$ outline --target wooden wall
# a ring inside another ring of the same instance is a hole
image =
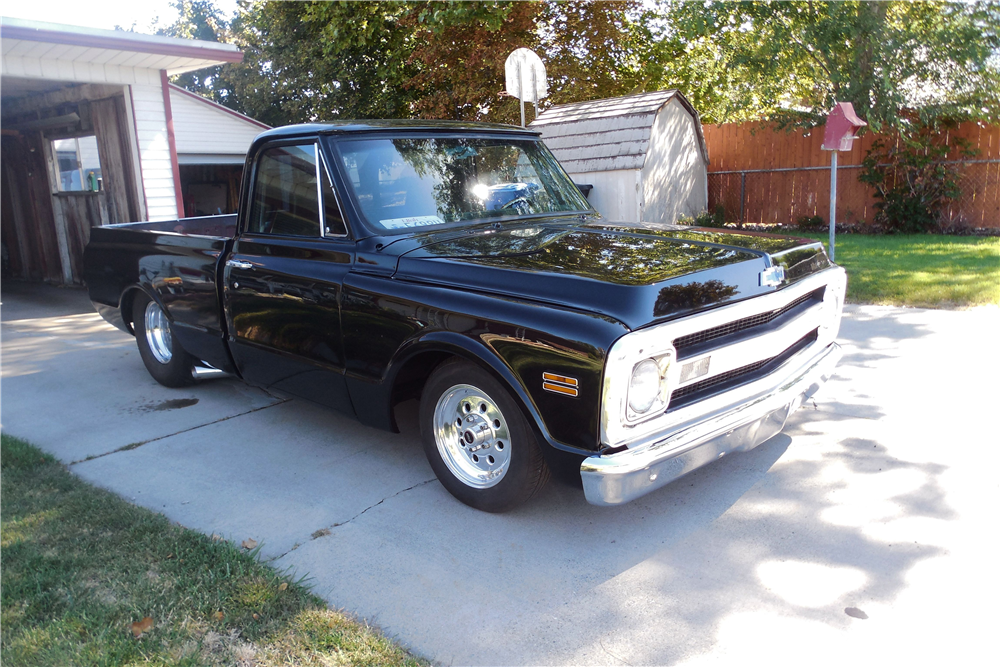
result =
[[[108,221],[113,224],[138,221],[142,219],[137,185],[135,176],[136,172],[130,142],[130,136],[124,96],[119,95],[91,102],[91,114],[99,150]]]
[[[4,244],[8,250],[12,277],[33,280],[62,282],[62,266],[49,188],[43,139],[39,131],[22,134],[5,134],[2,138],[2,193],[3,205],[0,225]]]
[[[766,224],[793,223],[802,217],[819,216],[825,220],[829,217],[830,152],[821,150],[823,129],[784,131],[762,123],[705,125],[703,129],[709,152],[709,211],[721,204],[725,209],[727,220]],[[946,137],[949,142],[958,137],[966,139],[979,153],[974,162],[964,165],[960,183],[964,195],[945,211],[947,222],[956,225],[975,227],[1000,227],[1000,126],[986,126],[975,123],[964,123]],[[876,200],[872,189],[857,180],[862,161],[876,136],[868,133],[855,141],[851,151],[839,153],[837,222],[872,222]],[[962,157],[953,151],[948,160],[957,160]]]
[[[64,237],[69,263],[69,277],[73,283],[79,284],[83,283],[83,264],[84,250],[89,239],[92,227],[108,224],[108,217],[106,205],[106,192],[91,192],[60,193],[52,196],[57,233]]]

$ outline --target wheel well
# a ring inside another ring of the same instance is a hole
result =
[[[452,359],[463,360],[478,366],[495,377],[495,379],[508,389],[514,401],[524,409],[522,398],[493,367],[479,359],[451,352],[439,351],[426,351],[418,354],[406,361],[395,377],[390,400],[390,417],[394,431],[398,433],[398,427],[395,423],[395,408],[398,404],[410,399],[420,399],[424,387],[432,372],[441,364]],[[532,429],[540,440],[545,440],[538,424],[530,417],[526,410],[525,415]]]
[[[138,294],[143,293],[141,289],[134,287],[125,292],[122,296],[120,304],[120,308],[122,319],[128,329],[134,334],[135,332],[133,318],[133,304]]]
[[[433,370],[442,363],[458,356],[450,353],[434,351],[436,352],[425,352],[418,354],[406,361],[395,377],[390,402],[391,412],[400,403],[410,399],[419,399],[425,384]]]

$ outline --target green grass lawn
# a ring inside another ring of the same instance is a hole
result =
[[[877,235],[839,234],[836,238],[836,261],[848,271],[848,302],[938,308],[957,308],[1000,303],[1000,237],[964,237],[933,235]],[[796,235],[828,241],[828,233],[788,232]]]
[[[2,619],[2,658],[4,667],[58,665],[410,665],[424,664],[374,630],[328,607],[301,585],[255,560],[257,554],[170,523],[167,519],[82,482],[51,457],[23,441],[0,435],[2,492]]]

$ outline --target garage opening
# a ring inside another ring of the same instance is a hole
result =
[[[81,283],[83,250],[93,226],[142,220],[143,211],[135,156],[130,135],[124,86],[85,84],[4,76],[2,81],[3,95],[0,117],[2,124],[2,211],[0,215],[0,240],[2,244],[3,277],[64,283]]]

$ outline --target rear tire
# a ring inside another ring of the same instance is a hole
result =
[[[173,333],[172,324],[166,314],[158,304],[143,293],[136,297],[133,306],[133,327],[140,355],[145,366],[152,377],[162,385],[173,388],[183,387],[194,383],[193,370],[195,360],[182,349]]]
[[[453,360],[444,363],[433,372],[425,385],[420,406],[420,425],[425,454],[440,482],[456,498],[475,509],[496,513],[508,511],[530,499],[548,481],[549,471],[533,432],[518,405],[504,386],[484,370],[468,362]]]

